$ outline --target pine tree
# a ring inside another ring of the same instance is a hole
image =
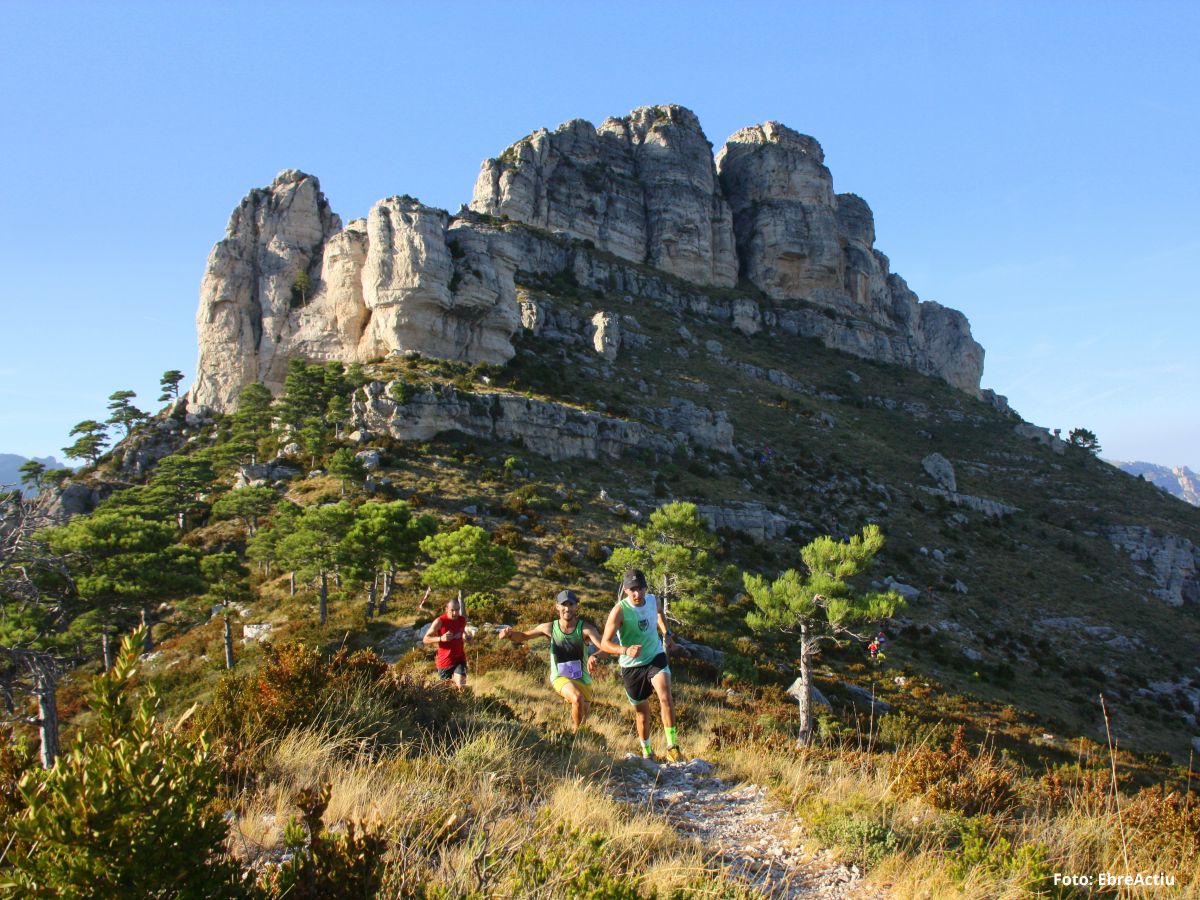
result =
[[[94,420],[84,420],[76,425],[70,432],[70,436],[79,438],[75,443],[68,447],[63,448],[63,453],[70,458],[88,460],[91,464],[95,465],[106,448],[109,442],[106,425]]]
[[[345,545],[352,574],[370,585],[369,614],[374,610],[375,585],[382,573],[383,589],[379,599],[379,613],[383,613],[390,596],[396,573],[399,569],[411,567],[419,555],[421,541],[435,533],[437,529],[436,519],[428,515],[413,517],[407,503],[402,500],[387,503],[373,502],[364,504],[355,511],[354,522],[347,535]]]
[[[868,567],[883,545],[885,538],[877,525],[867,525],[859,536],[840,542],[828,536],[817,538],[800,550],[808,574],[789,569],[772,582],[747,572],[742,581],[757,610],[747,614],[746,623],[756,632],[777,630],[799,636],[799,698],[801,720],[798,744],[807,745],[813,737],[811,706],[811,659],[822,642],[836,641],[843,636],[864,640],[852,630],[856,624],[882,621],[905,604],[895,592],[858,594],[848,582]]]
[[[706,601],[712,588],[712,555],[719,543],[709,529],[709,524],[692,503],[674,502],[664,505],[653,512],[644,526],[631,525],[624,528],[632,546],[615,549],[605,566],[619,577],[629,568],[639,568],[646,574],[651,590],[662,604],[664,615],[674,620],[695,623],[703,618],[710,606]]]
[[[178,370],[169,370],[165,372],[160,380],[160,387],[162,390],[162,395],[158,398],[158,402],[169,402],[173,400],[177,400],[179,396],[179,386],[184,377],[183,373]]]
[[[265,486],[250,485],[227,493],[212,505],[213,516],[221,519],[232,518],[241,519],[247,528],[248,535],[253,537],[258,529],[259,519],[268,515],[279,499],[279,495],[273,490]]]
[[[119,390],[110,395],[108,408],[111,414],[106,423],[123,427],[126,439],[136,426],[149,418],[147,414],[131,404],[131,400],[136,397],[136,392],[129,390]]]
[[[326,624],[328,603],[328,578],[346,559],[346,551],[343,542],[353,522],[353,513],[348,503],[343,502],[333,505],[307,507],[293,530],[279,542],[277,551],[282,561],[304,580],[319,579],[319,620],[322,625]]]
[[[506,585],[516,573],[517,567],[512,553],[508,548],[492,543],[487,532],[478,526],[466,525],[452,532],[430,536],[422,540],[418,547],[434,561],[422,572],[421,581],[430,587],[456,589],[468,594],[483,591],[494,591]]]

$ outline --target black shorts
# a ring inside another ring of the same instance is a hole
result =
[[[460,675],[465,678],[467,674],[467,663],[464,661],[445,668],[438,667],[437,671],[442,680],[450,680],[453,675]]]
[[[649,698],[653,692],[653,686],[651,680],[660,672],[670,673],[666,652],[661,652],[645,665],[621,668],[628,700],[634,704],[640,704]]]

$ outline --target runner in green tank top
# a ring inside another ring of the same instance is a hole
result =
[[[597,654],[602,652],[600,632],[595,626],[578,615],[578,597],[573,590],[563,590],[556,598],[557,619],[536,626],[528,631],[520,631],[506,626],[497,635],[519,644],[538,637],[548,637],[551,642],[549,656],[551,685],[571,707],[573,731],[577,731],[589,713],[592,694],[592,675],[596,665],[596,655],[589,653],[588,642],[595,646]]]
[[[655,595],[647,594],[645,576],[640,570],[632,569],[626,572],[622,584],[622,597],[610,612],[603,634],[602,649],[617,654],[629,701],[634,707],[636,728],[643,757],[652,758],[649,734],[650,696],[655,693],[658,697],[667,746],[666,759],[672,762],[682,761],[683,756],[677,745],[670,671],[666,651],[675,647]]]

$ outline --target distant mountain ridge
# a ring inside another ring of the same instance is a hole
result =
[[[1144,477],[1153,484],[1170,494],[1177,497],[1194,506],[1200,506],[1200,476],[1185,466],[1168,467],[1142,461],[1133,461],[1129,462],[1114,460],[1107,461],[1114,466],[1137,477]]]
[[[20,486],[20,467],[31,459],[17,454],[0,453],[0,486]],[[46,458],[31,458],[51,469],[67,468],[66,464],[51,456]],[[37,492],[26,491],[27,494],[32,494]]]

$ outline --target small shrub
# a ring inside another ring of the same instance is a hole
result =
[[[492,533],[492,542],[507,547],[512,550],[523,550],[526,546],[526,540],[520,529],[511,523],[504,522]]]
[[[1014,801],[1013,774],[996,762],[992,753],[983,751],[973,756],[964,743],[964,729],[959,726],[949,748],[919,747],[912,751],[898,753],[893,760],[893,776],[897,790],[901,795],[922,797],[936,808],[960,811],[968,815],[995,812],[1008,808]]]
[[[965,881],[973,872],[982,871],[993,877],[1017,880],[1034,895],[1044,896],[1055,887],[1045,845],[1039,843],[1014,845],[1011,839],[1000,830],[991,828],[985,820],[967,818],[959,827],[955,842],[957,846],[950,855],[950,873],[960,882]]]
[[[513,621],[513,611],[510,605],[494,592],[486,591],[471,594],[466,599],[466,606],[470,619],[476,623],[486,622],[495,624]]]
[[[327,784],[319,790],[307,789],[299,791],[292,800],[302,813],[302,821],[290,820],[285,830],[285,845],[292,858],[261,876],[258,886],[269,896],[294,898],[298,900],[336,900],[374,896],[380,891],[388,842],[385,834],[372,830],[358,831],[352,821],[343,833],[332,833],[323,826],[322,819],[329,800],[330,791]]]
[[[543,842],[526,844],[517,856],[515,870],[522,893],[562,897],[568,900],[638,900],[642,896],[635,883],[622,875],[609,872],[601,863],[610,855],[604,852],[607,839],[599,834],[586,834],[559,824],[554,836]]]
[[[882,823],[842,810],[832,810],[821,815],[814,824],[813,833],[822,842],[837,846],[849,861],[868,869],[877,865],[888,855],[898,850],[900,846],[899,835]]]
[[[97,714],[95,732],[80,736],[50,771],[30,770],[22,777],[18,788],[26,808],[11,824],[14,842],[8,849],[7,884],[0,889],[15,896],[125,897],[234,897],[246,894],[240,871],[224,846],[227,829],[216,802],[218,795],[218,767],[203,736],[191,742],[157,720],[158,697],[149,689],[135,705],[130,683],[136,668],[143,635],[140,630],[125,639],[113,669],[93,680],[93,708]]]
[[[749,658],[737,652],[727,651],[724,658],[724,664],[721,675],[722,684],[729,685],[747,684],[751,685],[757,684],[759,680],[759,673],[757,665]]]

